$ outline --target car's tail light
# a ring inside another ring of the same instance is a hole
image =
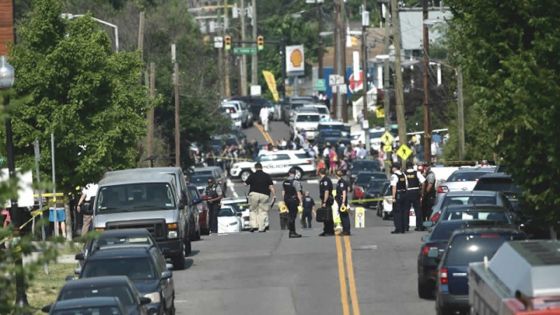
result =
[[[446,186],[438,186],[437,191],[437,193],[445,193],[449,192],[449,188]]]
[[[428,256],[430,250],[430,246],[426,245],[425,244],[422,248],[421,252],[423,256]]]
[[[435,224],[436,223],[439,221],[441,215],[441,211],[437,211],[439,212],[434,213],[431,218],[430,217],[431,222]]]
[[[359,186],[355,186],[354,189],[355,193],[355,197],[359,199],[364,198],[364,193],[363,188]]]
[[[484,238],[491,239],[499,238],[499,235],[494,233],[484,233],[480,235],[480,238]]]
[[[448,284],[449,279],[448,278],[448,269],[444,267],[441,267],[439,271],[439,278],[440,284]]]

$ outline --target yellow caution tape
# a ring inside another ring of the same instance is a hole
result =
[[[363,199],[353,200],[349,202],[351,203],[364,203],[369,202],[382,201],[385,199],[383,198],[372,198],[368,199]]]

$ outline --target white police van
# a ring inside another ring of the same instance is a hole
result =
[[[278,151],[260,151],[256,161],[246,161],[233,164],[230,170],[230,176],[245,181],[251,173],[255,171],[254,166],[256,162],[260,162],[263,167],[263,171],[273,176],[287,176],[289,170],[294,166],[296,173],[295,175],[297,179],[301,179],[306,174],[315,173],[316,169],[314,159],[303,150],[280,150]]]

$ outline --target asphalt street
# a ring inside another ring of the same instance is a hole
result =
[[[289,239],[287,231],[280,231],[277,207],[270,212],[270,231],[263,233],[244,232],[226,235],[210,235],[193,244],[193,252],[186,270],[174,272],[177,314],[343,314],[395,314],[435,314],[434,301],[419,299],[416,292],[416,260],[423,232],[412,232],[402,235],[391,235],[392,222],[379,219],[373,211],[366,211],[366,228],[352,230],[352,236],[318,237],[322,227],[316,223],[312,229],[297,229],[304,237],[300,239]],[[317,178],[304,179],[304,189],[309,190],[314,198],[318,197]],[[272,124],[273,139],[282,138],[288,129],[282,122]],[[229,189],[243,197],[247,189],[242,183],[232,182]],[[247,130],[248,137],[263,142],[266,137],[253,127]]]

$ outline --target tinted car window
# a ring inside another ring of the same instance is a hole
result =
[[[452,173],[447,180],[449,182],[471,181],[475,181],[479,179],[482,175],[488,174],[488,172],[483,172],[467,171],[469,172],[462,171],[459,171]]]
[[[64,300],[84,298],[91,297],[118,297],[121,303],[125,305],[132,305],[136,303],[128,287],[122,286],[111,286],[109,287],[97,287],[93,288],[87,287],[68,289],[63,289],[60,295],[58,300]]]
[[[370,160],[359,160],[352,163],[352,169],[353,171],[362,170],[378,170],[379,168],[379,163],[378,161]]]
[[[305,153],[296,153],[295,156],[299,159],[306,159],[310,157]]]
[[[288,160],[290,159],[289,155],[285,154],[279,154],[276,156],[276,160]]]
[[[357,175],[356,182],[357,183],[367,184],[372,179],[386,179],[386,177],[385,173],[380,173],[382,172],[378,173],[361,173]]]
[[[446,211],[442,217],[441,220],[445,221],[450,220],[459,220],[463,221],[478,220],[487,220],[494,221],[503,222],[507,223],[508,221],[506,214],[502,211],[463,211],[457,210],[459,211]]]
[[[82,307],[78,308],[68,309],[53,311],[52,315],[88,315],[92,314],[107,315],[121,315],[119,308],[111,306],[102,306],[98,307]]]
[[[133,258],[109,259],[89,260],[86,264],[83,271],[82,278],[87,278],[103,276],[122,275],[126,275],[132,280],[156,279],[155,267],[153,265],[152,261],[147,257],[137,257]]]
[[[218,214],[219,217],[232,217],[236,215],[233,209],[231,208],[221,208]]]
[[[454,231],[461,227],[463,223],[458,222],[455,224],[437,224],[432,231],[430,235],[430,239],[433,240],[445,240],[449,239]]]
[[[214,177],[210,174],[203,174],[205,175],[199,174],[198,173],[190,178],[190,182],[195,185],[199,185],[206,184],[208,183],[208,179]]]
[[[503,192],[519,192],[520,190],[512,181],[511,179],[507,178],[485,178],[479,181],[476,186],[476,190],[502,191]]]
[[[138,184],[132,184],[109,186],[101,187],[98,193],[98,198],[96,204],[97,213],[105,213],[152,210],[166,210],[175,208],[175,200],[172,187],[164,183],[142,183]]]
[[[454,266],[457,265],[465,265],[471,262],[482,261],[486,255],[489,260],[505,241],[522,238],[513,234],[499,234],[490,232],[486,234],[474,235],[458,235],[454,237],[449,246],[446,261],[446,265]]]

